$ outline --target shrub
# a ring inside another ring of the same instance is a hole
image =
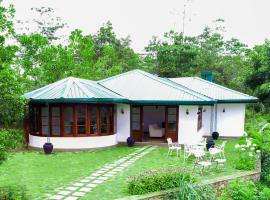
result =
[[[179,190],[176,194],[177,199],[183,200],[181,199],[190,200],[214,200],[216,199],[215,192],[213,192],[213,188],[211,186],[207,185],[196,185],[191,181],[181,180],[179,184]]]
[[[180,182],[184,180],[189,181],[194,181],[194,179],[190,174],[190,173],[185,170],[177,168],[178,169],[170,169],[164,168],[166,169],[147,171],[134,177],[130,177],[128,180],[128,192],[133,195],[139,194],[143,194],[151,192],[159,191],[178,187]]]
[[[242,200],[256,200],[257,198],[257,190],[256,186],[252,181],[248,180],[242,181],[244,180],[233,180],[224,191],[223,195],[222,195],[221,199],[225,199]]]
[[[239,155],[239,159],[237,160],[235,164],[235,168],[239,170],[250,170],[255,169],[256,165],[256,157],[252,156],[252,157],[250,156],[246,153]]]
[[[7,152],[4,147],[4,146],[0,144],[0,165],[5,159],[6,161],[7,156]]]
[[[2,186],[4,187],[0,187],[0,199],[3,200],[26,200],[30,199],[30,198],[26,191],[27,191],[25,187],[17,186]]]
[[[263,200],[269,200],[270,198],[270,188],[265,187],[262,189],[263,190],[259,192],[259,196],[258,199]]]
[[[26,146],[26,144],[23,130],[19,129],[1,129],[0,132],[0,144],[6,148],[6,150],[16,149],[17,148],[22,148]]]

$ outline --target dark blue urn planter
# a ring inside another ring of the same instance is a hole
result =
[[[45,154],[51,154],[53,150],[53,144],[49,142],[48,142],[43,145],[43,149]]]
[[[219,133],[215,131],[215,132],[212,133],[212,137],[215,141],[216,140],[219,138]]]
[[[132,137],[128,137],[127,140],[127,145],[130,147],[134,146],[135,142],[135,141]]]
[[[215,142],[213,140],[209,140],[206,144],[207,151],[208,150],[210,149],[208,148],[214,148]]]

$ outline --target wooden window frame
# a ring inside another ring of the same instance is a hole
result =
[[[201,106],[198,107],[198,113],[197,111],[198,116],[197,121],[197,131],[199,131],[202,127],[202,121],[203,115],[202,117],[203,113],[202,114],[203,110],[203,107]]]
[[[70,103],[66,104],[65,103],[61,104],[51,104],[48,106],[49,110],[48,117],[48,126],[49,136],[52,137],[88,137],[103,136],[112,135],[116,133],[116,126],[117,122],[116,120],[115,105],[113,104],[88,104]],[[78,134],[78,128],[77,121],[78,123],[77,107],[80,105],[84,105],[86,108],[86,134]],[[73,115],[73,117],[72,134],[68,135],[69,134],[65,134],[64,115],[64,111],[65,107],[72,107]],[[52,133],[52,107],[58,107],[60,112],[59,114],[60,120],[60,135]],[[91,123],[90,121],[90,117],[91,109],[94,107],[98,108],[97,109],[97,114],[96,118],[97,124],[97,133],[93,134],[90,134],[90,127]],[[42,135],[42,108],[45,106],[39,105],[30,105],[30,109],[34,109],[32,108],[37,107],[39,110],[39,134],[34,134],[31,130],[29,134],[43,137],[47,137],[47,135]],[[101,133],[101,116],[100,109],[101,107],[105,107],[107,108],[106,117],[106,126],[107,130],[106,133]],[[110,122],[110,115],[112,111],[112,119]]]

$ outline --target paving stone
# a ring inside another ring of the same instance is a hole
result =
[[[116,174],[104,174],[104,176],[109,177],[111,177],[115,175]]]
[[[69,190],[73,191],[79,188],[77,187],[72,186],[68,187],[65,189]]]
[[[103,177],[100,177],[96,180],[107,180],[109,178],[107,177],[101,176]]]
[[[87,192],[88,192],[92,190],[92,188],[84,187],[82,188],[78,191]]]
[[[105,181],[103,180],[97,180],[99,179],[95,180],[91,183],[98,184],[103,183]]]
[[[85,184],[81,183],[77,182],[79,183],[74,183],[73,186],[75,186],[80,187],[84,185]]]
[[[79,197],[70,196],[68,197],[66,197],[65,200],[77,200],[78,198]]]
[[[86,178],[86,179],[90,179],[91,180],[97,178],[93,176],[89,176],[87,177]]]
[[[63,195],[67,195],[71,193],[71,191],[61,191],[57,194]]]
[[[71,195],[76,196],[77,196],[81,197],[85,195],[85,192],[76,192]]]
[[[93,188],[97,186],[97,184],[91,183],[86,186],[89,187]]]
[[[49,198],[52,200],[60,200],[64,198],[64,196],[60,195],[54,195]]]
[[[80,180],[80,182],[85,183],[87,183],[91,181],[88,179],[82,179],[84,180]]]
[[[115,175],[117,172],[118,171],[111,171],[106,174],[111,174]]]
[[[97,176],[95,177],[102,175],[99,173],[95,173],[90,176]]]

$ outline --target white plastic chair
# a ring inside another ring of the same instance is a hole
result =
[[[172,152],[175,150],[177,153],[177,158],[179,156],[179,152],[181,149],[181,145],[177,143],[173,143],[171,138],[167,138],[168,146],[168,152],[167,156],[172,155]]]
[[[198,149],[194,151],[195,160],[194,165],[193,171],[197,165],[200,168],[201,172],[202,175],[205,168],[209,168],[212,164],[211,161],[205,160],[205,155],[206,155],[204,150],[200,149]]]
[[[227,142],[228,141],[223,141],[223,143],[221,145],[214,148],[210,148],[209,151],[209,152],[211,156],[211,160],[215,162],[216,162],[217,166],[216,166],[217,168],[220,164],[221,165],[225,166],[227,161],[225,155],[225,146]]]

